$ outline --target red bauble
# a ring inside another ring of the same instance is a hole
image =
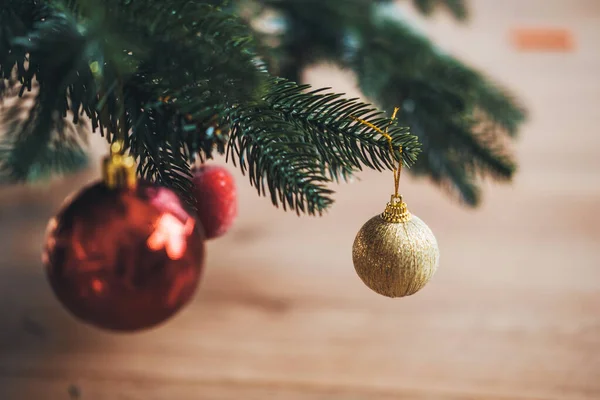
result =
[[[197,202],[198,216],[204,228],[204,231],[207,239],[217,238],[227,232],[232,225],[237,215],[237,197],[235,181],[232,175],[224,167],[213,165],[203,165],[194,171],[193,181],[194,185],[193,192]]]
[[[79,193],[49,222],[43,260],[51,286],[61,303],[74,315],[85,322],[104,329],[118,331],[136,331],[156,326],[175,314],[191,299],[196,289],[203,268],[205,249],[202,229],[197,220],[184,209],[179,198],[169,189],[142,182],[132,189],[110,189],[101,181],[90,186]]]

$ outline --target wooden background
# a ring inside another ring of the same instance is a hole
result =
[[[598,113],[600,102],[600,0],[473,0],[471,25],[459,26],[443,15],[425,22],[408,9],[407,14],[439,44],[516,90],[531,109],[531,118],[517,146],[521,169],[513,185],[488,187],[484,206],[474,211],[459,207],[426,181],[404,180],[403,191],[412,211],[428,222],[438,237],[442,255],[440,271],[420,294],[399,301],[375,296],[356,278],[351,261],[351,243],[362,223],[381,210],[388,198],[391,178],[388,174],[364,173],[354,184],[339,186],[336,206],[323,219],[300,218],[272,208],[268,200],[257,197],[245,178],[239,177],[240,217],[234,230],[226,238],[210,243],[206,276],[192,305],[165,326],[151,332],[129,336],[105,334],[77,323],[55,302],[42,273],[39,251],[46,222],[66,195],[97,175],[97,170],[35,188],[4,188],[0,190],[0,400],[54,400],[76,398],[88,400],[168,400],[216,399],[356,400],[413,399],[551,400],[600,399],[600,141]],[[577,48],[571,53],[518,53],[510,43],[510,30],[521,26],[569,28],[575,36]],[[354,93],[352,78],[323,67],[309,72],[313,83]]]

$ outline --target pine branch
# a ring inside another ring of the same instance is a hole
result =
[[[422,14],[428,15],[432,14],[438,6],[443,6],[448,9],[455,18],[459,20],[464,20],[468,18],[468,11],[464,0],[412,0],[415,6]]]
[[[471,170],[472,175],[489,175],[498,180],[507,180],[511,178],[516,170],[516,165],[504,147],[497,138],[497,133],[493,127],[482,127],[480,131],[468,121],[463,121],[463,124],[454,124],[446,134],[454,139],[446,148],[448,153],[455,153],[460,156],[458,160],[464,167]],[[441,142],[435,146],[441,147]]]
[[[76,143],[66,143],[62,141],[53,141],[42,147],[37,147],[39,141],[30,139],[16,143],[4,139],[0,144],[0,184],[8,184],[23,181],[33,182],[45,179],[55,174],[64,174],[83,169],[88,166],[88,158],[83,149]]]
[[[386,109],[401,104],[400,123],[410,126],[423,144],[423,152],[432,152],[417,162],[417,169],[422,172],[428,171],[436,182],[440,174],[447,170],[446,178],[456,177],[455,187],[466,190],[462,195],[469,204],[477,199],[470,186],[465,184],[467,179],[456,171],[468,169],[474,170],[470,177],[490,175],[498,179],[510,179],[516,169],[502,138],[508,134],[513,135],[524,119],[524,112],[511,96],[491,83],[480,74],[466,67],[452,57],[439,53],[429,41],[392,19],[381,19],[362,37],[352,65],[358,76],[361,89],[368,96]],[[478,130],[481,125],[487,126],[485,137],[478,134]],[[436,169],[435,165],[445,165],[444,169]]]
[[[272,203],[276,206],[281,205],[285,208],[295,209],[297,213],[306,212],[312,215],[321,213],[333,202],[330,196],[333,192],[324,186],[328,180],[321,173],[321,166],[317,153],[312,145],[303,141],[303,134],[279,119],[277,114],[265,113],[263,109],[254,109],[250,107],[235,113],[228,155],[236,165],[237,158],[243,174],[248,173],[251,184],[257,189],[259,195],[266,195],[269,191]]]
[[[80,146],[77,129],[68,130],[69,124],[64,120],[69,110],[68,92],[72,90],[72,82],[77,79],[83,82],[82,87],[88,84],[82,62],[85,46],[83,38],[71,20],[64,14],[53,12],[49,7],[32,2],[22,3],[11,1],[12,8],[4,8],[1,18],[3,23],[9,18],[14,18],[5,29],[0,49],[1,73],[6,88],[14,88],[17,84],[21,85],[19,95],[34,88],[34,79],[37,83],[37,95],[25,123],[20,123],[19,112],[23,109],[18,101],[11,106],[12,110],[6,113],[6,117],[15,116],[12,121],[5,119],[5,123],[9,129],[2,143],[3,150],[1,159],[3,180],[11,182],[36,179],[54,172],[62,173],[76,170],[86,165],[85,153]],[[80,117],[76,112],[73,117],[76,123]],[[57,55],[51,50],[59,48],[61,52]],[[25,34],[27,37],[16,37],[15,34]],[[26,3],[30,8],[22,6]]]
[[[363,165],[378,170],[394,168],[394,160],[389,153],[387,141],[376,132],[360,124],[355,124],[353,118],[359,118],[368,120],[383,131],[390,125],[391,121],[381,117],[382,113],[371,106],[353,99],[343,99],[341,94],[321,93],[327,89],[320,89],[305,93],[311,87],[307,85],[299,86],[289,82],[279,81],[276,89],[266,97],[272,109],[280,113],[282,118],[308,133],[306,140],[315,145],[323,164],[328,168],[331,179],[337,180],[340,176],[345,179],[354,172],[362,169]],[[408,129],[392,126],[389,132],[393,139],[394,148],[403,147],[404,163],[409,166],[413,164],[419,151],[419,145],[415,137],[408,133]]]
[[[325,185],[333,179],[344,178],[365,166],[376,169],[391,168],[393,163],[385,140],[369,128],[355,123],[351,117],[361,117],[382,128],[391,123],[369,105],[319,91],[305,92],[310,88],[270,77],[257,63],[247,28],[229,13],[207,5],[183,0],[152,2],[106,0],[100,4],[87,0],[73,0],[60,7],[49,9],[42,20],[30,22],[31,29],[23,39],[12,41],[35,62],[36,69],[17,69],[18,79],[23,82],[39,81],[41,96],[36,99],[36,109],[43,110],[41,116],[56,115],[63,117],[71,110],[77,123],[79,114],[88,115],[94,130],[98,130],[110,141],[114,140],[117,122],[123,108],[127,146],[139,161],[139,173],[142,177],[174,188],[190,200],[190,162],[196,153],[210,157],[213,146],[224,152],[227,135],[210,133],[217,126],[231,126],[229,149],[262,195],[270,192],[273,203],[311,214],[320,213],[332,203],[331,192]],[[47,118],[31,118],[28,139],[22,147],[47,146],[53,125]],[[406,130],[392,126],[390,132],[396,146],[403,145],[405,162],[408,166],[415,161],[419,143]],[[18,158],[32,167],[42,155],[41,150],[31,152],[27,158],[15,147],[7,159]],[[67,43],[78,44],[65,51],[59,46]],[[116,89],[118,81],[123,83],[123,96]],[[59,80],[51,80],[49,75],[58,76]]]
[[[55,2],[29,2],[28,7],[21,7],[22,3],[12,0],[9,8],[2,10],[2,22],[15,17],[11,25],[23,28],[15,30],[3,24],[0,45],[1,72],[5,89],[16,81],[23,85],[22,90],[31,89],[34,78],[47,95],[36,100],[37,109],[44,110],[44,115],[66,116],[70,110],[76,123],[82,113],[91,119],[92,129],[105,132],[108,140],[113,140],[119,108],[114,88],[119,77],[137,97],[134,105],[146,110],[164,96],[177,103],[177,115],[154,113],[155,118],[191,118],[196,129],[205,118],[231,105],[261,97],[266,74],[257,67],[249,42],[249,29],[232,15],[201,3],[178,0],[158,2],[106,0],[101,3],[91,0],[69,1],[62,4]],[[31,115],[30,120],[38,126],[27,127],[33,134],[37,146],[45,147],[55,124],[48,118],[38,118]],[[156,148],[168,144],[178,149],[181,139],[172,130],[147,136],[148,144]],[[16,155],[25,171],[8,173],[18,179],[26,179],[26,159]],[[175,186],[184,186],[181,181],[166,174],[164,178]],[[32,134],[23,131],[11,133],[16,137],[24,137]],[[157,125],[171,129],[170,121],[161,121]],[[202,140],[201,147],[206,149],[208,140]],[[101,112],[100,101],[108,108]],[[108,95],[100,96],[101,87]],[[8,81],[15,71],[16,79]],[[126,109],[127,114],[137,111]],[[103,111],[109,118],[101,117]]]
[[[473,128],[456,125],[451,128],[452,140],[437,139],[433,141],[423,141],[423,151],[419,157],[418,161],[410,171],[415,174],[428,176],[435,182],[466,205],[476,206],[481,199],[481,192],[477,184],[477,180],[482,177],[482,170],[499,180],[507,180],[514,172],[516,167],[513,160],[506,154],[506,150],[495,141],[495,137],[482,127],[475,137],[471,132]],[[413,132],[418,136],[428,136],[423,133],[423,128],[416,119],[407,119],[411,124]]]
[[[475,184],[473,175],[465,167],[461,160],[446,151],[442,152],[438,152],[435,150],[430,150],[426,154],[435,156],[428,159],[423,160],[423,164],[427,165],[427,175],[431,177],[433,181],[441,186],[452,194],[456,195],[461,202],[467,205],[474,206],[480,202],[481,192],[480,188]],[[425,172],[420,166],[416,166],[415,171],[418,174]]]
[[[277,52],[280,56],[278,62],[274,62],[272,72],[295,82],[300,82],[303,69],[314,63],[325,60],[339,61],[345,57],[346,51],[348,30],[359,27],[367,21],[371,6],[371,0],[344,0],[336,2],[332,1],[306,0],[301,2],[288,0],[259,0],[263,4],[277,11],[286,22],[286,29],[277,40],[278,44]]]
[[[477,72],[435,49],[431,43],[396,21],[378,16],[379,6],[391,1],[345,0],[343,7],[318,0],[308,0],[302,4],[289,0],[259,0],[261,6],[274,8],[283,14],[289,24],[278,46],[267,52],[269,37],[257,36],[266,41],[254,45],[248,25],[230,12],[236,8],[218,9],[219,1],[193,2],[186,0],[143,1],[133,0],[66,0],[62,1],[4,0],[6,6],[0,12],[0,92],[5,95],[21,84],[21,94],[37,81],[40,89],[27,123],[9,125],[10,131],[2,147],[2,173],[14,180],[29,179],[42,164],[55,169],[76,165],[80,149],[58,134],[64,131],[63,119],[69,114],[76,124],[82,114],[91,120],[91,126],[112,141],[123,101],[128,134],[127,143],[140,162],[140,174],[145,178],[159,181],[184,193],[189,189],[190,165],[196,155],[203,159],[210,157],[214,148],[223,153],[228,138],[226,126],[231,126],[231,146],[241,157],[258,156],[259,160],[241,159],[252,180],[265,193],[264,181],[253,173],[268,171],[269,193],[288,206],[319,212],[330,203],[329,191],[320,190],[326,181],[344,179],[365,166],[379,170],[393,166],[385,140],[369,128],[352,122],[351,116],[363,118],[383,129],[391,122],[371,106],[336,95],[270,77],[256,53],[264,53],[274,60],[275,69],[298,79],[304,66],[320,60],[330,60],[355,70],[364,93],[386,109],[402,104],[399,124],[408,125],[423,142],[425,153],[415,166],[415,172],[426,172],[436,181],[459,190],[468,204],[477,201],[475,179],[488,175],[498,179],[509,179],[516,169],[502,138],[515,135],[525,116],[522,109],[511,96]],[[394,125],[390,129],[395,146],[404,146],[404,163],[413,164],[419,149],[416,138]],[[463,0],[417,0],[425,13],[440,5],[451,9],[457,17],[466,16]],[[288,172],[272,155],[301,158]],[[46,161],[54,151],[66,161],[58,166]],[[296,188],[304,198],[286,199],[288,187]],[[118,81],[123,82],[124,98],[114,91]]]
[[[270,193],[273,204],[294,207],[297,212],[320,213],[333,202],[330,196],[333,192],[324,185],[340,177],[346,179],[364,166],[378,170],[394,168],[394,160],[389,152],[387,140],[370,128],[354,122],[353,117],[365,119],[381,129],[385,129],[391,122],[367,104],[352,100],[341,99],[341,94],[320,94],[324,89],[309,92],[310,86],[306,85],[299,86],[286,80],[274,79],[272,89],[262,102],[244,107],[232,109],[229,114],[232,131],[228,156],[235,164],[238,159],[244,173],[248,172],[251,182],[262,195]],[[415,137],[409,134],[407,129],[393,126],[389,131],[395,147],[402,146],[405,165],[412,165],[419,151],[419,145]]]
[[[11,182],[36,179],[52,172],[62,172],[76,170],[86,165],[86,158],[77,140],[70,136],[65,119],[68,109],[67,91],[79,68],[78,61],[83,49],[81,37],[73,28],[71,22],[63,14],[52,17],[44,8],[33,14],[44,20],[32,25],[36,31],[26,39],[9,37],[11,47],[2,49],[2,59],[6,61],[2,68],[3,77],[9,81],[9,86],[18,80],[22,86],[19,94],[32,89],[34,76],[39,82],[34,104],[25,123],[19,123],[18,117],[11,121],[6,120],[9,130],[2,142],[1,174],[2,180]],[[46,51],[46,46],[69,47],[63,51],[64,57],[57,57]],[[14,103],[12,112],[7,113],[7,117],[13,116],[17,117],[21,108],[19,103]],[[17,74],[16,80],[13,74],[15,67]]]
[[[501,180],[510,179],[516,169],[503,139],[506,135],[515,136],[525,117],[523,109],[508,92],[454,58],[439,51],[425,38],[413,32],[401,22],[381,15],[381,6],[392,2],[385,0],[373,2],[357,0],[346,0],[343,7],[335,7],[330,3],[315,0],[300,4],[292,1],[274,1],[262,0],[264,4],[269,5],[281,13],[288,24],[276,51],[281,53],[278,70],[290,79],[299,79],[303,68],[312,63],[328,61],[353,69],[356,73],[363,93],[383,109],[391,110],[396,106],[402,106],[399,123],[410,128],[424,144],[423,152],[433,151],[426,158],[435,158],[446,152],[448,156],[440,163],[455,162],[465,163],[456,166],[470,171],[469,178],[475,186],[475,179],[488,175]],[[422,11],[428,13],[439,7],[447,7],[459,20],[467,17],[465,1],[460,0],[415,1]],[[435,179],[435,170],[426,162],[423,153],[417,165],[422,172],[427,172]],[[454,185],[470,190],[461,177]],[[486,125],[485,136],[479,133],[481,125]],[[473,199],[477,197],[464,192],[466,198]],[[460,154],[460,158],[450,157],[450,153]],[[458,179],[460,174],[452,173]]]
[[[48,114],[48,110],[43,108],[45,101],[34,105],[30,111],[26,105],[38,96],[29,95],[23,102],[19,102],[7,107],[0,107],[1,115],[0,126],[4,126],[7,132],[0,141],[0,183],[4,184],[22,181],[35,181],[44,179],[54,174],[62,174],[79,170],[87,166],[87,157],[82,146],[86,141],[84,136],[87,125],[83,123],[78,125],[73,124],[60,116]],[[40,127],[50,126],[51,130],[40,130]],[[16,99],[10,98],[11,103]]]

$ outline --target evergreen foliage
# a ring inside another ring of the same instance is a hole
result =
[[[385,111],[401,105],[399,125],[410,126],[412,133],[393,124],[389,131],[396,147],[402,146],[404,164],[457,191],[468,205],[479,202],[476,180],[481,174],[508,180],[516,169],[503,143],[506,137],[513,137],[524,118],[524,112],[506,92],[477,72],[437,50],[434,45],[401,22],[385,16],[381,12],[391,1],[349,0],[239,0],[233,1],[149,0],[0,0],[0,101],[34,92],[31,110],[22,100],[1,109],[6,132],[0,142],[0,181],[9,183],[36,180],[51,173],[70,171],[85,165],[85,122],[113,142],[119,123],[125,127],[127,148],[137,158],[141,177],[165,184],[185,195],[189,193],[192,162],[197,158],[210,158],[215,150],[226,155],[247,174],[259,193],[270,196],[274,204],[310,214],[319,214],[333,202],[327,183],[346,179],[365,166],[379,170],[394,168],[386,139],[372,129],[354,122],[353,115],[383,129],[392,122],[372,105],[300,84],[304,68],[316,62],[329,61],[354,71],[363,94]],[[415,0],[416,6],[426,14],[443,5],[461,20],[467,17],[462,0]],[[272,34],[256,28],[255,20],[271,10],[281,17],[282,29]],[[18,118],[26,110],[27,119]]]

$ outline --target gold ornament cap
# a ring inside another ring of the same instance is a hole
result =
[[[403,202],[402,196],[398,195],[392,195],[390,200],[381,216],[386,222],[395,223],[406,222],[410,220],[412,216],[408,210],[406,203]]]
[[[134,188],[137,183],[135,159],[130,155],[123,154],[124,147],[122,142],[118,141],[111,145],[111,154],[104,158],[102,171],[103,179],[107,187],[112,189],[119,188]]]

